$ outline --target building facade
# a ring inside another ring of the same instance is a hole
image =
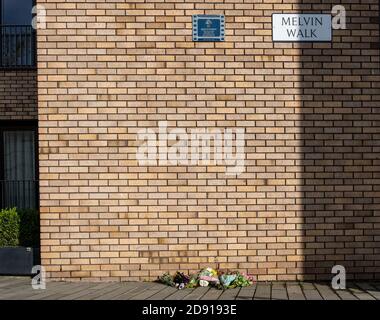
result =
[[[38,164],[37,150],[38,146],[37,131],[37,81],[36,58],[36,38],[35,31],[31,25],[32,17],[33,0],[18,1],[6,0],[0,0],[0,209],[15,206],[26,208],[38,208]]]
[[[380,73],[379,0],[341,1],[305,1],[245,0],[211,1],[37,0],[46,21],[44,28],[37,30],[37,70],[4,70],[0,71],[0,120],[36,119],[38,97],[39,202],[41,222],[41,257],[51,280],[136,280],[153,279],[165,272],[183,271],[191,272],[206,266],[249,272],[262,280],[311,280],[330,279],[333,265],[344,265],[350,279],[380,279]],[[189,135],[196,130],[242,130],[244,147],[243,170],[236,175],[228,175],[228,163],[141,162],[138,156],[144,142],[139,138],[148,132],[156,134],[151,146],[170,151],[178,136],[171,134],[176,129]],[[344,6],[347,16],[345,28],[333,30],[332,42],[275,42],[272,38],[272,13],[331,13],[335,5]],[[192,17],[197,14],[225,15],[225,40],[221,42],[195,42],[192,38]]]

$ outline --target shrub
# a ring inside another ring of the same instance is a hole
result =
[[[19,246],[20,223],[20,219],[18,214],[16,208],[10,209],[4,209],[0,211],[0,247],[15,246]]]
[[[39,235],[40,231],[38,211],[33,209],[19,209],[13,208],[11,209],[3,209],[0,213],[0,247],[10,247],[14,246],[33,247],[39,247]]]
[[[20,219],[19,240],[19,245],[26,247],[39,247],[40,236],[40,232],[39,215],[38,211],[33,209],[25,209],[21,210],[17,210]]]

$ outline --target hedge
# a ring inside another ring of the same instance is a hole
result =
[[[10,247],[14,246],[33,247],[39,247],[39,215],[37,210],[29,209],[19,210],[15,208],[11,209],[5,209],[1,210],[0,215],[0,247]]]
[[[0,247],[13,246],[18,246],[19,244],[20,219],[15,207],[11,209],[5,209],[0,211]]]

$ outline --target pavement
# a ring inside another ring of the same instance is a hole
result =
[[[380,300],[380,283],[364,282],[348,282],[346,290],[334,290],[329,283],[293,282],[259,282],[250,287],[231,289],[223,291],[208,287],[204,288],[186,289],[180,290],[157,283],[151,282],[104,282],[100,283],[76,282],[48,282],[45,289],[33,290],[31,277],[0,277],[0,300]]]

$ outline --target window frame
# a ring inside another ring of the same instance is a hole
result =
[[[35,181],[38,182],[39,180],[39,158],[38,127],[38,121],[32,120],[28,121],[24,121],[0,120],[0,181],[4,181],[5,170],[4,169],[5,164],[4,161],[4,137],[3,135],[4,131],[25,131],[25,130],[34,132],[34,141],[35,163]],[[36,193],[35,195],[37,207],[39,207],[39,187],[37,182]],[[0,202],[0,210],[2,205]]]
[[[10,66],[2,65],[2,58],[3,60],[2,54],[3,56],[2,38],[1,33],[4,31],[1,31],[4,26],[8,26],[5,24],[3,24],[3,1],[5,0],[0,0],[0,55],[0,70],[12,71],[23,70],[36,70],[37,68],[37,34],[35,29],[33,33],[32,34],[32,55],[33,63],[30,65],[24,65],[16,66],[12,65]],[[37,1],[37,0],[32,0],[32,8],[36,7]],[[32,19],[33,21],[33,19],[35,15],[31,13]],[[32,26],[32,20],[31,22],[30,26]]]
[[[4,0],[0,0],[0,26],[5,25],[3,22],[3,10]],[[36,7],[36,1],[38,0],[32,0],[32,9],[35,5]],[[32,20],[34,15],[31,12]],[[32,21],[31,22],[32,24]]]

